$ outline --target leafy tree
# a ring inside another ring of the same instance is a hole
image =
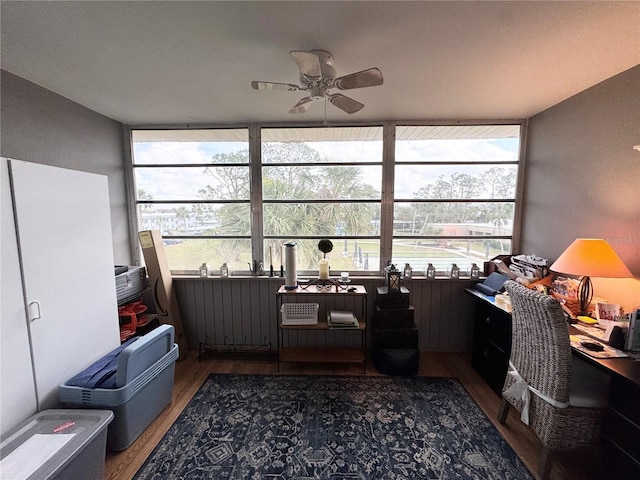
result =
[[[331,237],[340,228],[348,235],[368,234],[371,230],[372,220],[378,213],[374,205],[348,202],[349,199],[359,200],[379,197],[379,193],[369,185],[360,181],[361,169],[357,167],[301,166],[291,165],[297,163],[316,163],[324,161],[318,152],[303,143],[263,143],[262,195],[265,200],[291,200],[300,199],[299,203],[264,203],[263,229],[267,234],[283,238],[295,236],[308,236]],[[248,167],[216,167],[207,167],[205,171],[216,180],[215,186],[210,185],[199,191],[199,197],[205,199],[227,200],[248,198],[250,186]],[[218,223],[218,235],[245,236],[251,232],[251,217],[246,204],[224,204],[212,212]],[[316,241],[303,239],[297,241],[297,250],[301,265],[314,266],[319,258]],[[246,240],[224,240],[227,258],[236,258],[246,246]],[[248,151],[233,153],[234,162],[248,162]],[[215,155],[212,163],[217,164],[230,161],[228,155]],[[280,241],[273,240],[272,245],[276,251],[276,260],[280,254]],[[317,203],[315,199],[339,201],[335,203]]]
[[[152,200],[153,198],[153,196],[149,193],[143,189],[138,189],[137,192],[137,199],[140,200]]]
[[[443,202],[425,203],[413,203],[411,207],[415,210],[416,221],[420,221],[422,226],[420,230],[420,235],[433,235],[439,232],[432,226],[439,223],[463,223],[471,220],[482,223],[493,223],[497,227],[498,235],[502,226],[506,225],[507,220],[513,218],[513,204],[503,202],[487,203],[445,202],[449,199],[496,198],[496,200],[513,197],[515,190],[515,169],[495,167],[478,176],[461,173],[455,173],[448,177],[440,176],[433,184],[421,186],[414,195],[415,198],[441,200]]]
[[[153,196],[148,192],[143,189],[138,189],[137,192],[137,200],[153,200]],[[141,204],[140,207],[141,211],[149,211],[153,209],[153,206],[148,204]]]

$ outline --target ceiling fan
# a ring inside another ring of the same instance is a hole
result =
[[[365,105],[340,93],[330,93],[330,89],[347,90],[382,85],[384,80],[381,71],[377,68],[372,68],[336,78],[336,73],[332,54],[323,50],[315,50],[305,51],[293,50],[289,52],[299,69],[300,85],[258,81],[251,81],[251,87],[257,90],[271,90],[306,91],[310,94],[300,100],[288,113],[305,113],[313,102],[324,101],[328,100],[332,104],[347,113],[352,114],[363,108]]]

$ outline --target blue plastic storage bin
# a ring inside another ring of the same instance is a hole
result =
[[[107,445],[112,449],[118,451],[126,449],[137,438],[171,401],[175,364],[178,357],[178,347],[174,342],[174,327],[169,325],[162,325],[149,333],[141,337],[122,350],[118,357],[115,388],[88,388],[70,385],[69,380],[59,386],[59,400],[65,408],[107,409],[113,411],[114,419],[108,428]]]

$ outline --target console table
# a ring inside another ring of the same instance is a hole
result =
[[[348,289],[336,286],[331,288],[310,286],[305,288],[299,287],[293,290],[288,290],[282,285],[276,293],[277,316],[278,320],[277,351],[277,369],[280,370],[280,362],[349,363],[355,363],[362,364],[363,370],[366,374],[366,327],[367,291],[363,285],[350,285]],[[317,332],[322,331],[331,335],[346,335],[356,333],[360,335],[360,348],[316,345],[303,347],[284,345],[284,333],[293,331]],[[310,301],[322,304],[318,314],[318,323],[313,325],[282,325],[281,310],[283,303]],[[359,323],[358,328],[331,328],[327,321],[327,314],[330,309],[353,311],[357,303],[360,312],[353,312]]]
[[[629,358],[594,358],[572,347],[573,354],[611,375],[611,381],[608,408],[602,424],[602,437],[605,453],[604,458],[612,478],[628,480],[640,478],[640,406],[640,362]],[[477,299],[474,322],[474,335],[472,357],[472,366],[495,392],[500,396],[507,372],[511,346],[511,314],[497,305],[494,297],[486,295],[474,289],[465,290]],[[568,325],[568,334],[577,334],[582,333]]]

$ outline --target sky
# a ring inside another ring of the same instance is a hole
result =
[[[396,142],[396,161],[410,162],[429,161],[439,162],[491,160],[497,163],[518,160],[518,138],[491,140],[476,139],[462,140],[408,140]],[[142,142],[134,144],[134,157],[137,164],[209,163],[212,156],[218,153],[229,153],[248,149],[248,142]],[[164,169],[136,169],[136,188],[154,192],[154,199],[177,199],[184,200],[197,199],[198,190],[213,182],[214,178],[203,173],[204,167]],[[439,175],[448,176],[457,170],[476,176],[492,166],[478,165],[453,166],[436,165],[425,168],[417,165],[396,168],[395,189],[395,198],[412,198],[421,187],[436,180]],[[353,162],[382,160],[382,141],[365,141],[361,142],[321,142],[308,144],[326,158],[339,159]],[[361,179],[381,191],[381,168],[373,167],[362,170],[370,173]]]

